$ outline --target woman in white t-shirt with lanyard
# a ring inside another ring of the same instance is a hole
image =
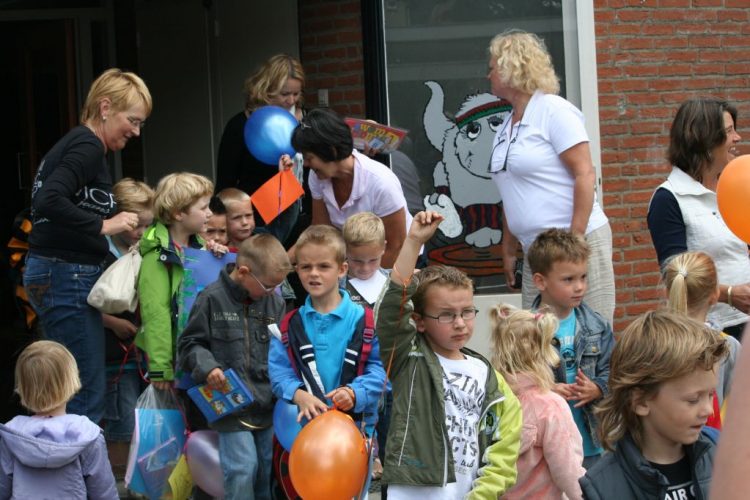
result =
[[[494,142],[490,168],[493,180],[498,187],[503,201],[503,234],[502,247],[506,276],[511,287],[518,288],[514,275],[518,242],[525,253],[538,234],[547,228],[564,228],[585,236],[591,250],[588,266],[588,290],[584,298],[586,303],[611,323],[613,319],[615,300],[611,227],[595,196],[596,177],[589,148],[589,140],[580,110],[558,95],[560,85],[543,41],[534,34],[513,30],[495,36],[490,44],[489,78],[492,94],[509,101],[513,107],[512,113],[500,127]],[[528,264],[523,265],[522,296],[523,308],[529,308],[537,293]]]
[[[398,178],[388,167],[355,150],[350,128],[338,114],[328,109],[314,109],[307,114],[293,132],[292,147],[304,157],[304,167],[312,170],[309,181],[312,198],[312,224],[327,224],[341,229],[348,216],[367,211],[376,214],[384,223],[386,235],[386,247],[381,262],[381,268],[390,269],[401,248],[412,219]],[[279,161],[279,169],[292,168],[292,159],[285,154]]]

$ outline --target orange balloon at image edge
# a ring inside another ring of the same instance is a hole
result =
[[[748,213],[748,208],[750,201],[750,155],[742,155],[729,162],[720,175],[717,187],[717,201],[720,213],[725,223],[733,233],[746,243],[750,243],[750,217]]]
[[[357,495],[364,485],[368,468],[368,456],[366,440],[350,416],[337,410],[330,410],[304,426],[295,440],[290,453],[289,464],[291,481],[295,489],[304,500],[339,500],[350,499]]]

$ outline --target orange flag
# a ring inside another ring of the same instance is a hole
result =
[[[294,174],[291,170],[286,170],[277,174],[270,179],[251,195],[251,199],[253,204],[267,225],[272,222],[277,216],[304,194],[304,190]]]

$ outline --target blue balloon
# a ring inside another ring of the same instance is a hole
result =
[[[293,443],[302,428],[301,424],[297,422],[297,418],[299,411],[297,405],[291,404],[282,400],[277,400],[273,414],[273,421],[274,431],[279,442],[283,446],[285,450],[290,451]]]
[[[245,144],[252,155],[260,161],[269,165],[277,166],[280,157],[284,154],[295,155],[291,143],[292,134],[298,123],[289,111],[277,106],[264,106],[254,111],[245,123],[244,132]]]

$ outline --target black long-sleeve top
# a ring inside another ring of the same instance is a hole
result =
[[[112,184],[106,163],[104,146],[91,130],[84,126],[77,126],[60,139],[44,157],[37,172],[32,190],[32,230],[29,238],[30,252],[42,256],[61,259],[67,262],[85,264],[101,264],[108,252],[107,239],[100,233],[104,219],[117,210],[111,191]]]

